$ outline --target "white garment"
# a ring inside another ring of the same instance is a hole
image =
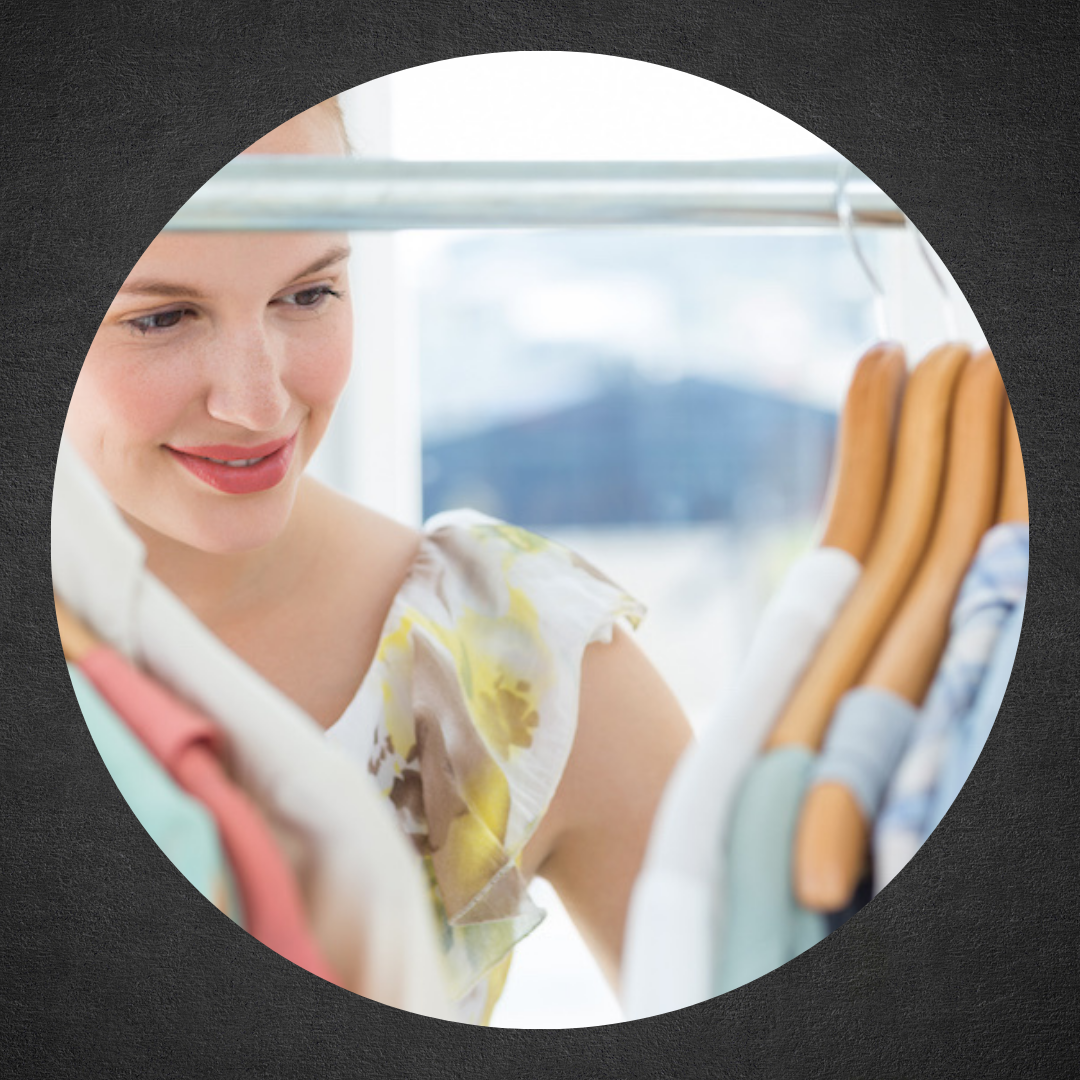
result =
[[[315,927],[329,928],[333,949],[320,940],[327,958],[348,987],[386,1004],[427,1015],[454,1020],[435,934],[435,924],[419,864],[370,775],[333,746],[313,720],[227,648],[145,568],[145,552],[90,470],[62,439],[55,480],[52,523],[52,564],[54,590],[96,633],[216,721],[226,739],[237,780],[256,801],[280,837],[285,836],[302,855],[305,891]]]
[[[720,904],[725,891],[723,855],[733,801],[744,776],[825,635],[861,575],[861,566],[847,551],[819,547],[796,561],[762,614],[736,685],[698,745],[683,755],[667,786],[655,819],[643,867],[632,894],[624,949],[622,999],[627,1019],[637,1019],[693,1005],[711,997],[712,937],[721,920]]]

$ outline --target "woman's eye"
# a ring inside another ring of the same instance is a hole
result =
[[[284,303],[301,308],[311,308],[318,307],[328,297],[341,298],[343,294],[327,286],[320,285],[295,292],[281,298]]]
[[[178,325],[186,313],[186,309],[172,309],[167,311],[155,313],[127,320],[128,325],[142,334],[148,334],[155,331],[166,330]]]

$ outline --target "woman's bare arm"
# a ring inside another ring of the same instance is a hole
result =
[[[693,737],[685,716],[673,694],[630,636],[617,627],[611,644],[594,644],[586,650],[583,666],[578,730],[568,764],[547,815],[525,849],[525,874],[537,873],[552,883],[612,986],[617,989],[628,904],[632,886],[641,864],[657,804],[670,773]]]

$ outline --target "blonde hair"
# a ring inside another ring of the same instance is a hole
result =
[[[273,133],[297,122],[316,124],[323,132],[330,131],[340,138],[344,154],[349,157],[353,151],[348,135],[341,103],[336,96],[327,99],[293,116],[248,147],[245,153],[267,153],[266,140],[270,140]]]
[[[339,97],[335,95],[318,104],[313,108],[326,110],[331,113],[344,143],[346,155],[351,155],[353,150],[346,126],[343,108]]]

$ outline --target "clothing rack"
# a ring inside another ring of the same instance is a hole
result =
[[[243,155],[230,162],[196,192],[165,227],[172,230],[199,231],[372,230],[628,226],[657,225],[807,231],[836,229],[841,223],[841,190],[850,209],[850,223],[859,227],[904,228],[905,216],[882,190],[840,156],[730,161],[618,162],[431,162],[304,156]]]
[[[331,429],[322,457],[323,479],[363,495],[364,502],[400,520],[419,520],[420,460],[419,414],[415,405],[416,356],[399,348],[395,317],[385,294],[395,276],[382,245],[394,230],[663,227],[806,235],[845,233],[858,255],[855,234],[870,229],[900,239],[911,226],[902,212],[878,186],[839,155],[720,161],[529,162],[448,162],[247,154],[233,159],[192,195],[165,227],[173,231],[347,231],[360,233],[358,267],[358,302],[370,304],[359,316],[354,383],[361,388],[356,400],[382,403]],[[377,367],[364,361],[373,354],[384,358]],[[347,400],[338,411],[354,408]]]

